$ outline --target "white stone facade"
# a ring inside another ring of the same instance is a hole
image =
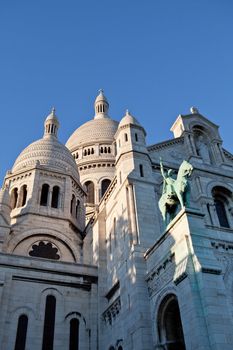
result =
[[[80,127],[71,135],[65,147],[56,139],[59,123],[54,110],[45,120],[45,130],[43,138],[29,145],[18,157],[11,171],[7,172],[0,195],[0,350],[98,350],[151,350],[155,349],[174,350],[229,350],[233,348],[233,271],[233,155],[222,147],[222,142],[217,126],[203,116],[192,106],[190,114],[178,117],[172,127],[174,138],[151,146],[146,145],[146,132],[139,122],[127,111],[119,123],[108,116],[109,103],[101,90],[95,101],[95,118]],[[177,171],[184,158],[193,165],[193,171],[189,180],[191,195],[189,207],[178,211],[175,217],[165,229],[158,205],[162,190],[163,180],[160,171],[160,157],[166,169]]]

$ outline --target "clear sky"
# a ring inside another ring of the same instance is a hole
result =
[[[59,138],[64,144],[72,132],[80,125],[93,117],[93,103],[99,89],[103,88],[110,104],[110,114],[113,119],[120,120],[127,107],[147,130],[147,143],[151,144],[171,138],[170,127],[178,114],[187,114],[191,106],[197,106],[201,113],[219,125],[225,148],[233,152],[232,120],[233,116],[233,0],[38,0],[0,0],[0,182],[2,182],[6,170],[11,168],[18,154],[31,142],[42,137],[44,119],[49,114],[51,107],[55,105],[60,124]]]

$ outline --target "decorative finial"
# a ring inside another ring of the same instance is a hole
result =
[[[199,112],[197,108],[195,107],[191,107],[190,110],[192,114],[199,114]]]
[[[126,109],[126,115],[129,115],[130,114],[128,109]]]
[[[99,91],[99,94],[103,94],[104,92],[104,90],[102,89],[97,90]]]
[[[55,110],[56,112],[55,107],[53,107],[52,110],[52,112],[51,112],[54,117],[55,114]]]

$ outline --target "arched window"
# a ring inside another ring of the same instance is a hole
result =
[[[118,350],[123,350],[123,348],[124,347],[120,346],[119,345]]]
[[[15,344],[14,350],[24,350],[25,348],[26,343],[26,339],[28,323],[28,319],[27,315],[23,314],[19,316],[17,330]]]
[[[126,143],[128,140],[128,134],[126,133],[124,134],[125,140]]]
[[[41,192],[40,205],[43,206],[47,206],[48,204],[48,199],[49,189],[49,185],[47,184],[43,184]]]
[[[208,137],[208,132],[206,129],[199,125],[197,125],[192,128],[192,129],[194,137],[194,141],[197,155],[202,158],[203,162],[206,163],[210,164],[211,162],[211,150],[209,136]]]
[[[59,200],[60,188],[58,186],[54,186],[53,188],[52,195],[51,207],[56,208],[58,208]]]
[[[138,135],[139,134],[135,133],[135,141],[138,142]]]
[[[102,198],[111,182],[112,181],[108,179],[104,179],[101,184],[101,198]]]
[[[100,147],[100,153],[103,153],[103,147]]]
[[[227,213],[230,206],[230,202],[232,197],[232,193],[228,190],[225,188],[219,186],[215,186],[217,187],[213,188],[212,193],[214,199],[214,203],[219,223],[220,227],[230,228],[229,218]]]
[[[227,216],[224,200],[221,198],[215,198],[214,201],[216,211],[219,221],[220,226],[223,227],[229,228],[230,227]]]
[[[73,215],[74,217],[75,213],[75,196],[76,195],[72,194],[72,197],[70,205],[70,211],[71,215]]]
[[[14,188],[11,193],[10,204],[11,202],[11,207],[12,209],[16,208],[18,197],[18,188]]]
[[[87,195],[86,202],[90,204],[94,204],[95,203],[94,188],[94,183],[91,181],[87,181],[85,184],[87,192]]]
[[[75,318],[72,318],[70,322],[70,331],[69,346],[69,350],[79,350],[79,320]]]
[[[185,345],[181,320],[178,302],[176,296],[171,294],[166,296],[162,302],[159,309],[158,318],[158,330],[160,343],[164,345],[167,350],[186,350]]]
[[[44,322],[43,339],[42,350],[53,350],[54,334],[55,321],[56,305],[56,298],[52,295],[48,295],[46,299],[45,312]]]

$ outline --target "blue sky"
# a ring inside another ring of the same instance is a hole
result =
[[[43,123],[52,106],[56,107],[60,123],[59,139],[65,143],[72,132],[80,125],[93,117],[93,105],[98,89],[103,88],[110,104],[110,114],[113,119],[120,120],[127,107],[147,130],[147,143],[151,144],[171,138],[170,128],[178,114],[187,114],[191,106],[197,106],[202,114],[219,125],[225,148],[233,152],[232,131],[233,101],[233,0],[62,0],[42,0],[38,1],[26,0],[0,0],[0,134],[0,182],[2,182],[6,170],[11,168],[18,154],[30,143],[43,136]]]

